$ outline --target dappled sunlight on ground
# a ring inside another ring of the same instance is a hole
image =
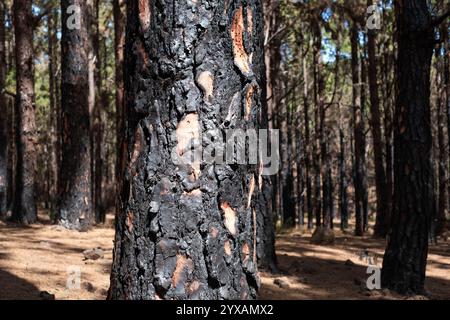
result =
[[[39,224],[25,228],[0,222],[0,299],[40,299],[40,292],[45,291],[55,295],[56,299],[106,299],[113,246],[114,230],[112,226],[113,215],[108,215],[106,226],[96,227],[87,232],[70,231],[51,224],[47,217],[41,213]],[[310,244],[311,233],[296,231],[282,234],[277,237],[277,250],[280,273],[276,274],[261,272],[262,287],[260,294],[260,299],[405,299],[387,291],[368,292],[365,288],[367,266],[369,261],[381,267],[385,241],[369,237],[356,238],[349,232],[343,233],[336,230],[336,240],[334,245],[323,246]],[[442,240],[438,245],[430,245],[430,251],[426,287],[432,299],[450,299],[450,242]],[[74,268],[81,272],[80,289],[67,289],[68,277]],[[100,247],[104,253],[104,258],[97,260],[85,260],[83,251]]]

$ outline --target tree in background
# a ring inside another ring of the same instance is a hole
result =
[[[16,136],[17,168],[15,180],[14,204],[12,220],[25,224],[31,224],[37,221],[37,212],[35,188],[36,160],[37,162],[36,144],[35,101],[33,63],[33,33],[35,20],[32,11],[32,0],[18,0],[14,2],[15,47],[16,71],[16,99],[15,103],[16,123]]]
[[[61,63],[62,77],[61,81],[62,133],[62,160],[60,174],[59,198],[60,198],[57,220],[63,226],[72,229],[85,229],[93,223],[92,192],[91,152],[90,127],[89,92],[89,54],[91,45],[88,30],[88,10],[87,3],[82,0],[62,0],[61,4],[62,16],[62,36],[61,40],[62,54]],[[80,11],[69,10],[77,6]]]

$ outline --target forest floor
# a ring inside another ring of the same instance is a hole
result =
[[[72,299],[80,300],[89,299],[105,299],[109,283],[109,275],[112,255],[114,231],[112,221],[113,217],[109,215],[106,225],[82,233],[66,230],[51,224],[45,214],[40,214],[40,223],[26,228],[0,222],[0,299],[43,299],[43,291],[54,295],[57,300]],[[373,257],[371,263],[381,266],[385,242],[368,236],[363,238],[353,237],[351,233],[336,232],[336,244],[324,246],[310,244],[311,232],[284,232],[277,237],[277,249],[279,270],[277,274],[261,272],[262,287],[260,293],[260,299],[406,299],[386,291],[369,291],[365,289],[366,279],[370,276],[366,273],[369,261],[367,257]],[[431,245],[428,263],[426,286],[428,293],[427,299],[450,299],[450,241],[442,238],[438,244]],[[100,247],[104,253],[104,257],[97,260],[86,260],[83,251]],[[81,276],[80,288],[67,289],[67,284],[71,274],[79,272]],[[427,298],[418,296],[412,298],[421,299]]]

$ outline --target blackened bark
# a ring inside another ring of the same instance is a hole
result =
[[[304,143],[302,134],[301,113],[300,107],[298,108],[295,116],[296,121],[293,129],[294,133],[295,143],[295,160],[297,183],[297,220],[296,227],[303,227],[305,222],[305,186],[303,164],[303,160],[302,156],[304,153]]]
[[[320,227],[322,224],[322,209],[321,186],[321,165],[320,152],[321,130],[321,107],[318,105],[323,101],[319,94],[322,89],[324,84],[320,83],[321,65],[321,52],[322,38],[320,26],[317,20],[314,20],[312,26],[314,35],[313,54],[314,78],[314,106],[315,104],[314,113],[314,139],[312,147],[313,159],[314,181],[314,202],[313,206],[315,214],[316,227]]]
[[[367,194],[365,182],[365,146],[363,110],[361,104],[361,95],[360,72],[359,56],[358,35],[358,30],[356,22],[352,22],[351,32],[351,56],[352,78],[352,94],[353,114],[354,136],[354,177],[355,199],[355,217],[356,221],[355,230],[355,235],[362,236],[364,232],[363,215],[364,217],[364,208],[368,206],[364,203],[367,201]]]
[[[31,224],[37,221],[37,214],[35,190],[36,148],[35,100],[34,89],[33,60],[33,27],[32,0],[18,0],[14,2],[14,14],[15,36],[16,44],[15,48],[16,70],[16,100],[15,104],[16,114],[16,139],[17,161],[17,170],[15,180],[15,196],[12,220],[24,224]]]
[[[125,134],[125,126],[124,122],[125,116],[124,91],[124,74],[123,70],[124,66],[125,27],[125,17],[124,13],[125,5],[125,0],[113,0],[114,30],[114,43],[115,65],[115,82],[116,86],[115,93],[116,119],[116,154],[117,158],[116,165],[116,179],[117,183],[115,192],[118,196],[120,189],[121,173],[124,167],[125,158],[126,154],[126,150],[122,150],[122,146],[126,146],[123,142]]]
[[[88,69],[88,57],[90,46],[88,31],[88,10],[86,2],[81,0],[62,0],[62,37],[61,41],[62,51],[61,67],[62,71],[62,86],[61,84],[63,131],[62,159],[60,175],[58,222],[66,228],[75,229],[84,229],[91,225],[93,218],[91,184],[91,159],[90,128]],[[68,21],[70,16],[66,10],[72,5],[80,6],[80,28],[69,28]]]
[[[386,237],[389,226],[390,215],[388,211],[388,198],[386,180],[386,176],[383,159],[383,145],[381,127],[380,102],[379,96],[378,75],[376,52],[376,30],[368,29],[368,42],[369,78],[370,100],[371,119],[370,123],[372,132],[373,144],[373,150],[375,169],[375,177],[377,201],[376,223],[374,229],[374,235],[380,237]],[[374,1],[368,0],[366,5],[372,6]]]
[[[435,237],[439,235],[444,231],[446,219],[447,195],[448,191],[447,186],[446,170],[447,162],[446,154],[447,156],[444,134],[444,127],[443,114],[445,98],[445,90],[443,78],[444,78],[444,69],[443,60],[441,59],[442,50],[442,46],[439,45],[435,51],[435,61],[436,79],[435,83],[437,92],[436,93],[437,132],[438,143],[437,158],[438,180],[438,204],[436,213],[437,217],[433,217],[432,228],[432,236]]]
[[[435,209],[434,201],[433,172],[431,157],[432,140],[430,120],[430,75],[431,61],[434,43],[434,31],[431,25],[431,18],[426,0],[398,0],[395,4],[397,21],[398,53],[396,73],[397,82],[395,119],[394,126],[394,193],[392,227],[388,239],[388,243],[383,262],[382,277],[382,286],[401,293],[423,293],[427,259],[429,234],[431,218]]]
[[[447,133],[449,138],[448,142],[450,145],[450,131],[448,131],[450,128],[450,43],[449,39],[448,32],[443,32],[444,54],[444,69],[443,73],[444,73],[445,97],[445,108],[444,112],[446,113],[447,117]],[[450,23],[447,23],[442,26],[446,31],[450,27]],[[450,183],[446,185],[450,188]],[[449,150],[450,153],[450,149]]]
[[[367,91],[367,82],[368,78],[367,71],[367,57],[366,46],[364,45],[360,53],[360,70],[361,74],[360,79],[360,102],[361,118],[362,138],[363,143],[361,147],[361,165],[362,163],[361,171],[362,175],[361,176],[363,188],[363,199],[362,203],[363,217],[363,228],[364,232],[367,232],[369,226],[368,203],[368,186],[367,179],[366,156],[366,136],[365,127],[366,129],[365,121],[366,117]],[[367,39],[365,33],[364,36],[363,43],[366,43]]]
[[[274,215],[275,211],[273,207],[273,181],[271,176],[259,175],[258,180],[260,194],[257,199],[256,208],[256,251],[258,268],[269,270],[273,272],[277,272],[277,261],[275,247],[275,232]],[[270,128],[269,119],[269,105],[267,102],[267,92],[268,88],[266,76],[267,76],[265,62],[268,54],[264,51],[264,56],[258,58],[259,60],[263,59],[265,61],[259,63],[260,68],[264,68],[260,72],[264,85],[261,89],[261,99],[262,103],[258,115],[259,128],[266,129]],[[262,35],[264,30],[264,24],[259,22],[256,26],[256,31],[258,35]],[[254,41],[262,41],[261,39],[255,38]],[[269,147],[271,142],[269,139],[268,143]]]
[[[311,164],[310,129],[309,104],[308,94],[309,90],[309,82],[307,70],[306,59],[306,55],[304,55],[302,59],[303,75],[304,80],[303,97],[303,106],[304,128],[304,148],[305,154],[304,154],[305,190],[305,210],[307,213],[307,223],[308,229],[313,229],[313,219],[312,196],[312,185],[310,173]]]
[[[47,15],[47,30],[49,65],[49,91],[50,113],[50,147],[51,151],[50,160],[50,177],[49,186],[50,208],[52,214],[56,214],[57,209],[58,187],[59,181],[60,159],[61,155],[60,148],[60,105],[57,98],[57,92],[56,63],[57,59],[56,55],[57,35],[57,11],[52,9],[52,12]]]
[[[103,164],[102,153],[103,129],[104,127],[102,119],[103,110],[106,106],[103,101],[104,93],[102,88],[103,80],[101,70],[102,61],[100,51],[100,26],[99,22],[100,14],[99,0],[93,0],[90,10],[91,16],[91,24],[90,33],[92,41],[92,53],[91,58],[95,60],[91,62],[93,76],[93,80],[91,92],[93,92],[92,111],[91,117],[92,117],[91,145],[92,165],[91,167],[93,180],[93,186],[92,191],[93,193],[92,200],[93,209],[95,213],[95,219],[96,223],[105,223],[105,211],[103,205],[102,189],[103,177]]]
[[[227,128],[252,128],[258,122],[256,118],[263,103],[261,96],[264,80],[262,37],[258,33],[263,27],[260,1],[232,2],[217,0],[203,4],[191,2],[169,1],[157,4],[152,1],[127,2],[126,72],[125,83],[127,114],[126,142],[127,158],[117,218],[114,254],[109,299],[255,299],[259,281],[256,268],[256,206],[259,190],[257,165],[229,165],[196,161],[176,165],[171,157],[189,152],[192,140],[200,139],[200,133],[212,129],[218,130],[217,134],[222,135]],[[253,64],[248,60],[253,52]]]
[[[341,222],[341,230],[344,230],[348,228],[348,221],[349,217],[348,208],[348,197],[347,188],[348,190],[347,180],[346,165],[345,138],[342,121],[342,118],[340,118],[339,131],[339,210]]]
[[[6,215],[7,207],[7,193],[8,187],[7,180],[7,147],[8,143],[7,136],[7,118],[8,114],[7,107],[8,109],[7,100],[5,94],[2,92],[5,87],[6,81],[6,74],[7,70],[6,57],[5,34],[5,22],[6,6],[5,1],[0,1],[0,219]]]
[[[277,101],[279,101],[280,86],[278,73],[279,75],[281,57],[280,52],[281,41],[277,34],[280,24],[280,5],[279,0],[263,0],[264,12],[264,36],[266,40],[265,44],[266,85],[267,83],[266,96],[268,107],[268,113],[269,129],[279,129],[279,118]],[[279,174],[271,176],[273,193],[272,200],[272,207],[276,216],[278,221],[280,221],[282,216],[282,192],[280,175]]]

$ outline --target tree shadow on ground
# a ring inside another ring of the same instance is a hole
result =
[[[291,300],[304,299],[327,299],[331,300],[354,299],[374,300],[389,299],[405,299],[408,298],[385,290],[376,292],[367,290],[366,280],[370,277],[367,261],[360,259],[358,254],[362,251],[379,252],[384,246],[384,240],[378,240],[353,238],[344,244],[342,239],[337,240],[336,245],[324,246],[310,245],[310,237],[281,237],[282,241],[277,244],[278,262],[280,273],[276,274],[264,273],[264,281],[260,295],[260,299],[287,299]],[[448,279],[433,275],[426,278],[426,289],[431,299],[450,299],[450,283]],[[447,260],[439,263],[433,262],[437,267],[448,268]],[[437,254],[442,253],[434,247],[432,253]],[[382,256],[378,261],[377,267],[381,267]],[[446,259],[444,254],[441,258]],[[281,280],[283,284],[279,285]]]
[[[4,270],[0,269],[0,300],[40,300],[40,292],[38,288],[31,283],[12,274]]]

